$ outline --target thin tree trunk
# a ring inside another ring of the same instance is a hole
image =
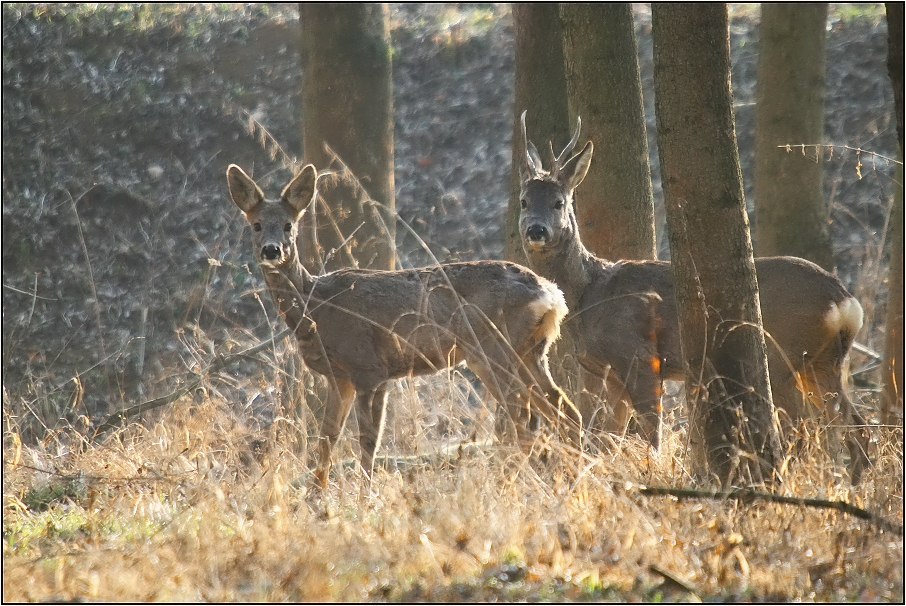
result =
[[[313,273],[321,273],[322,267],[329,269],[350,265],[391,270],[395,264],[393,120],[389,16],[386,4],[345,3],[339,4],[301,3],[300,10],[303,81],[303,133],[304,161],[315,165],[319,170],[330,169],[338,174],[319,182],[320,197],[316,213],[308,212],[299,229],[303,264]],[[334,156],[325,150],[326,143],[339,157],[352,174],[348,174]],[[384,210],[368,202],[369,197],[383,205]],[[365,191],[355,185],[354,175]]]
[[[779,441],[774,422],[752,249],[749,236],[736,139],[730,87],[730,64],[727,8],[725,4],[654,4],[652,8],[655,102],[659,146],[683,354],[686,367],[686,394],[691,408],[689,429],[693,469],[700,475],[714,475],[725,485],[769,482],[780,459]]]
[[[572,117],[579,116],[583,119],[583,140],[590,139],[595,143],[596,158],[584,180],[582,198],[575,204],[583,243],[597,256],[609,259],[656,259],[653,200],[636,38],[631,5],[626,3],[562,3],[560,7],[570,111]]]
[[[820,147],[794,149],[789,153],[779,146],[790,144],[820,145],[823,141],[825,82],[825,44],[828,7],[826,3],[766,3],[762,5],[757,81],[757,100],[755,112],[755,239],[759,256],[793,255],[810,260],[829,271],[835,271],[828,222],[828,209],[823,190],[823,167]]]
[[[527,129],[541,146],[549,140],[560,149],[570,140],[570,134],[560,20],[557,3],[512,3],[512,10],[515,32],[515,108],[513,120],[513,133],[511,181],[511,192],[505,225],[504,257],[522,264],[526,263],[518,227],[519,216],[521,209],[519,197],[521,182],[519,172],[521,153],[525,144],[520,135],[520,115],[527,109]]]

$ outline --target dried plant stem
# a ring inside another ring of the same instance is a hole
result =
[[[673,496],[680,499],[690,498],[724,500],[735,499],[746,503],[758,500],[812,507],[834,509],[871,522],[883,529],[901,536],[905,533],[902,526],[844,501],[834,501],[819,499],[785,496],[745,488],[726,490],[706,490],[686,489],[670,487],[641,487],[640,493],[647,496]]]

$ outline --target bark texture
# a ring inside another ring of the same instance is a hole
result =
[[[581,200],[575,203],[583,242],[596,256],[608,259],[656,259],[654,210],[637,47],[631,5],[624,3],[562,3],[560,7],[570,112],[572,117],[581,116],[583,132],[578,146],[590,138],[595,144],[596,159],[585,178]]]
[[[749,236],[736,141],[730,84],[729,30],[726,4],[653,4],[652,11],[656,113],[659,148],[680,327],[690,425],[689,429],[693,469],[700,475],[714,476],[725,485],[769,482],[779,460],[779,441],[774,423],[752,248]]]
[[[330,169],[335,174],[319,181],[320,201],[316,203],[317,212],[307,212],[300,230],[302,262],[313,273],[348,266],[391,270],[395,264],[393,117],[389,18],[386,4],[346,3],[339,4],[301,3],[300,9],[303,86],[303,162],[314,164],[319,170]],[[325,144],[333,150],[333,155],[325,149]]]
[[[755,154],[755,242],[759,256],[791,255],[807,259],[830,271],[835,271],[828,223],[828,209],[823,190],[823,171],[821,147],[792,148],[790,152],[780,147],[787,144],[813,146],[823,143],[825,83],[825,44],[828,7],[826,3],[766,3],[762,5],[755,116],[756,143]]]
[[[891,244],[889,276],[889,288],[883,373],[882,423],[903,425],[904,353],[904,282],[904,213],[903,168],[901,163],[897,171],[896,187],[891,218]],[[888,71],[893,85],[899,147],[899,161],[903,161],[904,153],[904,3],[886,3],[888,31]]]

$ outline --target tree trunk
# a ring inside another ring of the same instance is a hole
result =
[[[888,31],[888,72],[892,82],[894,93],[898,140],[901,151],[904,151],[904,4],[900,2],[885,3]]]
[[[903,425],[904,417],[904,340],[904,224],[903,168],[900,164],[896,169],[895,189],[891,217],[891,238],[885,344],[883,362],[881,422],[887,425]],[[902,150],[898,159],[903,160]]]
[[[828,224],[828,209],[823,191],[823,168],[820,148],[808,147],[787,151],[779,146],[790,144],[818,145],[823,142],[825,82],[825,44],[828,7],[826,3],[764,3],[761,14],[755,118],[755,238],[759,256],[793,255],[810,260],[829,271],[835,271]]]
[[[901,163],[897,170],[891,222],[891,242],[885,348],[883,365],[882,423],[903,425],[904,353],[904,282],[904,213],[903,168]],[[894,91],[899,149],[899,160],[903,162],[904,154],[904,5],[900,3],[886,3],[888,31],[888,68]]]
[[[512,10],[515,32],[515,110],[513,120],[513,133],[511,181],[511,192],[505,226],[504,257],[522,264],[526,263],[518,227],[519,216],[521,209],[519,197],[520,185],[519,167],[525,143],[520,136],[520,115],[527,109],[527,128],[539,146],[545,145],[549,139],[558,150],[563,148],[570,139],[570,131],[560,22],[557,3],[512,3]]]
[[[301,3],[300,9],[303,86],[303,133],[304,161],[337,174],[320,180],[317,212],[308,211],[300,227],[300,248],[303,264],[313,273],[345,266],[393,269],[395,265],[393,126],[391,59],[388,10],[386,4],[346,3],[341,4]],[[325,151],[326,143],[337,156]],[[383,208],[368,202],[377,201]]]
[[[738,157],[731,92],[728,19],[726,4],[683,5],[654,3],[652,7],[655,103],[659,147],[683,352],[693,469],[700,475],[715,475],[724,485],[769,482],[780,459],[779,441],[774,422],[755,273]]]
[[[583,140],[594,141],[597,161],[592,164],[584,181],[582,199],[575,204],[583,243],[597,256],[609,259],[656,259],[654,212],[643,103],[635,33],[631,5],[623,3],[561,3],[560,8],[569,105],[572,117],[579,116],[583,119]]]

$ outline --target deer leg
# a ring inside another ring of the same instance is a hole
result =
[[[375,453],[380,443],[383,430],[387,396],[385,384],[382,384],[372,390],[362,390],[358,392],[356,401],[359,430],[360,463],[369,483],[373,472]]]
[[[337,440],[351,409],[355,391],[354,385],[345,380],[337,379],[332,381],[330,386],[319,438],[319,459],[315,475],[315,484],[317,488],[325,488],[331,466],[331,457],[332,449]]]
[[[537,345],[523,360],[524,370],[521,374],[524,382],[528,388],[534,411],[544,412],[546,417],[551,421],[554,427],[559,427],[565,424],[567,437],[577,446],[581,444],[582,415],[578,409],[554,382],[551,376],[546,357],[540,355],[543,349]],[[535,386],[540,390],[540,394],[536,391]]]
[[[642,435],[651,445],[656,450],[660,447],[662,418],[662,378],[660,372],[660,359],[656,351],[638,356],[633,361],[633,368],[621,376],[626,376],[625,385],[634,409],[636,422]]]
[[[823,398],[825,410],[831,423],[837,426],[836,430],[843,434],[843,440],[850,455],[849,468],[852,484],[856,485],[860,482],[862,473],[871,463],[867,453],[870,439],[865,418],[855,408],[846,390],[841,370],[839,366],[831,369],[815,369],[815,374],[819,397]]]
[[[468,356],[468,366],[479,378],[485,387],[498,403],[497,410],[498,415],[495,425],[496,432],[500,441],[510,441],[514,438],[525,449],[530,449],[532,441],[533,425],[537,423],[537,418],[533,418],[530,399],[524,386],[517,386],[522,383],[508,355],[504,357],[505,365],[500,365],[501,357],[491,355],[490,345],[485,345],[482,353]]]

